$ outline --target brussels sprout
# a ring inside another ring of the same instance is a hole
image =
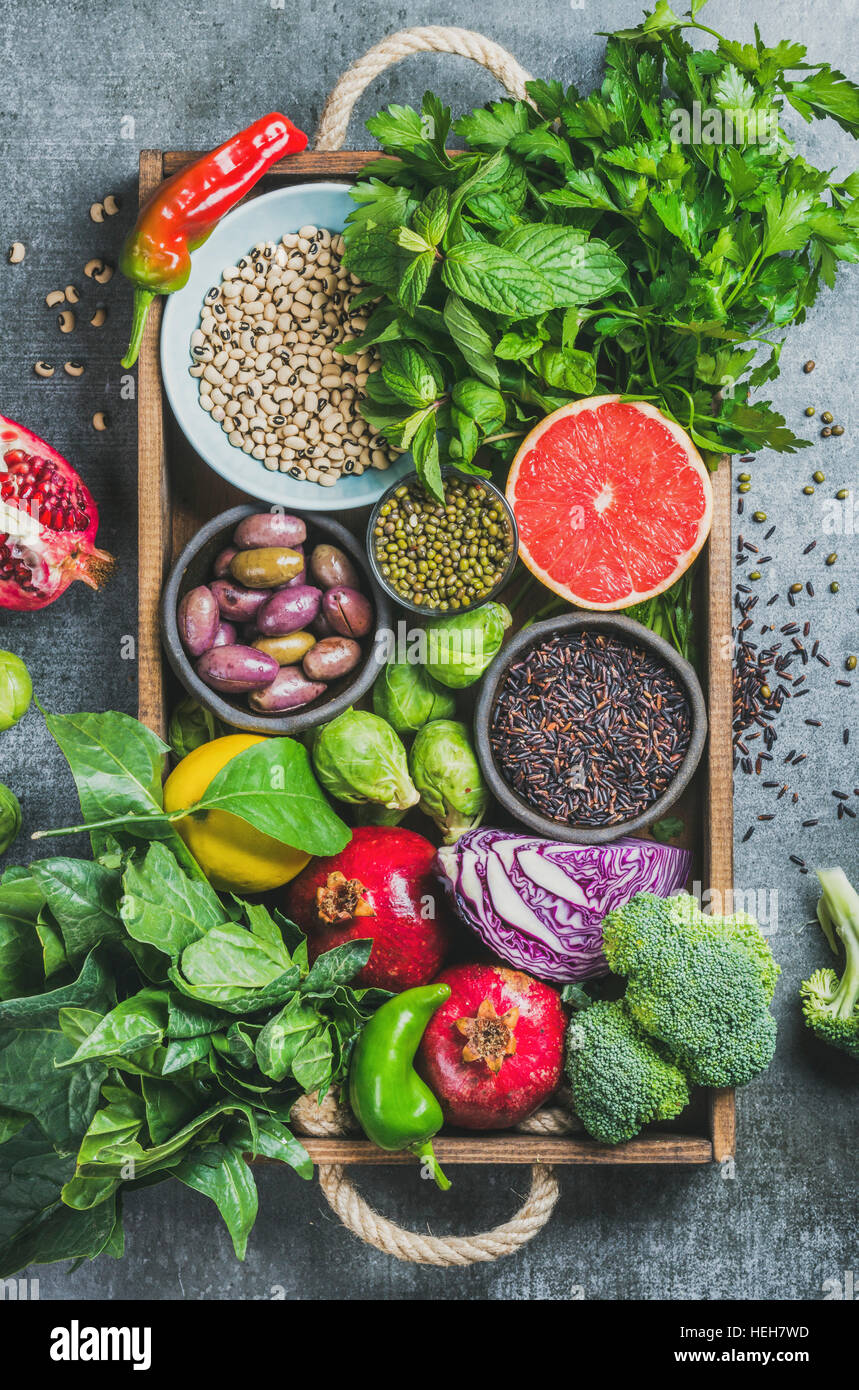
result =
[[[418,793],[409,775],[406,752],[396,732],[381,717],[351,708],[317,731],[313,745],[312,757],[317,776],[324,789],[337,799],[353,803],[375,803],[393,811],[404,810],[418,801]]]
[[[0,651],[0,732],[9,729],[19,721],[28,709],[32,695],[32,683],[24,662],[16,654],[6,651]]]
[[[413,780],[420,793],[420,808],[432,818],[443,833],[445,844],[452,844],[466,831],[478,827],[485,813],[488,800],[488,792],[465,725],[452,720],[436,720],[427,724],[417,733],[410,754],[409,765]]]
[[[168,731],[168,741],[177,758],[182,759],[197,748],[210,741],[232,731],[231,729],[191,697],[187,697],[176,706],[171,716]]]
[[[383,668],[373,687],[373,707],[376,714],[387,721],[399,733],[415,732],[432,719],[451,718],[456,714],[455,698],[431,677],[422,665],[405,662],[390,662]]]
[[[471,612],[427,624],[427,670],[432,677],[451,688],[457,689],[469,686],[479,679],[499,650],[506,630],[512,622],[512,616],[504,604],[489,602]]]
[[[18,835],[22,822],[22,814],[20,805],[17,798],[9,788],[0,783],[0,855],[5,853]]]

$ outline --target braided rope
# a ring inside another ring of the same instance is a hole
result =
[[[493,1260],[514,1253],[535,1236],[549,1220],[560,1193],[552,1168],[539,1163],[532,1166],[530,1191],[520,1210],[508,1221],[490,1231],[468,1236],[438,1237],[405,1230],[378,1213],[352,1186],[341,1164],[319,1164],[318,1173],[321,1190],[340,1220],[360,1239],[403,1261],[454,1267]],[[357,1125],[348,1106],[331,1092],[319,1106],[314,1095],[304,1096],[294,1104],[291,1118],[296,1134],[334,1137],[357,1131]],[[578,1127],[574,1117],[562,1107],[541,1110],[515,1127],[519,1132],[547,1135],[568,1134]]]
[[[354,105],[370,82],[390,66],[411,55],[422,52],[449,53],[467,57],[489,70],[515,99],[528,100],[525,85],[530,76],[507,50],[476,32],[454,27],[428,26],[403,30],[388,36],[372,48],[343,74],[329,96],[322,113],[314,146],[316,151],[336,151],[342,147]]]
[[[531,1170],[531,1187],[524,1204],[510,1220],[490,1231],[468,1236],[433,1236],[405,1230],[375,1211],[352,1186],[340,1165],[326,1165],[319,1168],[320,1187],[327,1200],[344,1225],[362,1240],[403,1261],[449,1267],[492,1261],[515,1252],[537,1235],[550,1218],[559,1195],[558,1184],[551,1167],[536,1163]]]

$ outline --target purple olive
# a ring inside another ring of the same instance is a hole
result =
[[[179,603],[177,611],[177,622],[180,639],[188,653],[193,657],[199,657],[213,645],[220,620],[220,613],[217,598],[211,589],[203,584],[186,593]]]
[[[346,675],[354,669],[361,657],[361,646],[352,639],[340,636],[331,636],[323,639],[306,653],[303,659],[303,669],[306,676],[312,680],[330,681]]]
[[[231,561],[238,552],[236,546],[229,546],[221,551],[215,560],[213,567],[213,571],[216,578],[223,578],[229,575]]]
[[[251,515],[245,518],[238,524],[233,537],[235,545],[242,549],[252,549],[274,547],[295,547],[306,540],[306,526],[304,521],[298,517],[273,511]]]
[[[273,658],[250,647],[239,645],[231,645],[209,649],[196,663],[196,674],[211,688],[227,694],[238,694],[257,689],[270,683],[277,675],[280,668]]]
[[[272,595],[256,615],[256,623],[261,634],[265,636],[280,636],[306,627],[317,615],[322,597],[320,590],[309,585],[293,588],[282,588]]]
[[[309,630],[318,638],[323,638],[333,634],[333,630],[326,616],[321,610],[309,626]]]
[[[218,647],[232,645],[236,644],[238,635],[237,630],[235,625],[225,620],[221,620],[212,643],[212,647]]]
[[[341,548],[328,544],[319,544],[314,547],[310,559],[310,569],[313,580],[325,589],[341,585],[357,589],[361,581],[358,571],[349,556]]]
[[[248,589],[231,579],[225,578],[216,580],[211,584],[211,590],[215,597],[222,616],[230,621],[244,622],[252,619],[271,596],[271,591],[263,589]]]
[[[274,713],[294,709],[307,704],[325,692],[327,686],[323,683],[309,681],[296,666],[288,666],[280,669],[278,675],[271,683],[249,695],[249,706],[256,711],[266,713]]]
[[[356,589],[345,586],[338,586],[327,591],[324,596],[322,610],[335,633],[348,637],[359,638],[369,633],[373,622],[373,609],[369,600]]]

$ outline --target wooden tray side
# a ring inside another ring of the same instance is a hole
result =
[[[138,625],[138,718],[163,738],[166,734],[167,719],[160,628],[160,595],[171,550],[170,503],[167,480],[163,404],[159,358],[160,331],[163,302],[157,297],[151,305],[140,351],[138,373],[138,532],[139,536],[138,567],[139,618]],[[141,204],[165,177],[162,151],[141,150],[139,166],[139,196]]]
[[[706,610],[708,715],[709,731],[704,782],[704,882],[714,895],[714,910],[726,903],[733,884],[732,713],[733,702],[732,627],[732,528],[730,459],[724,457],[712,479],[714,491],[714,521],[708,545],[708,577]],[[710,1091],[709,1118],[714,1160],[720,1161],[734,1154],[736,1117],[734,1090],[721,1089]]]
[[[171,498],[166,455],[164,406],[159,357],[161,301],[153,302],[140,353],[138,378],[139,506],[139,719],[164,737],[168,719],[160,631],[159,605],[166,569],[201,519],[194,514],[193,496]],[[699,783],[703,799],[702,869],[704,884],[723,895],[732,885],[733,848],[731,754],[732,673],[730,640],[732,560],[730,466],[725,459],[714,476],[714,528],[702,559],[707,679],[710,729],[704,774]],[[522,1134],[441,1136],[434,1143],[440,1160],[449,1163],[661,1164],[672,1165],[702,1164],[734,1153],[735,1111],[733,1090],[709,1092],[707,1136],[653,1131],[617,1148],[599,1145],[585,1136],[547,1138]],[[352,151],[317,153],[310,151],[274,165],[263,184],[325,179],[351,181],[378,152]],[[304,1141],[314,1161],[325,1163],[389,1164],[413,1161],[406,1155],[385,1153],[363,1139],[308,1139]],[[140,157],[140,202],[161,182],[197,156],[195,151],[142,151]],[[223,496],[215,479],[206,515],[231,504],[234,498]]]

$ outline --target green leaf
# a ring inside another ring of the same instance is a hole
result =
[[[189,814],[215,809],[226,811],[247,821],[258,830],[281,842],[313,855],[332,855],[343,849],[351,837],[349,829],[331,808],[320,790],[312,771],[304,746],[291,738],[273,737],[247,748],[229,761],[213,779],[200,802],[190,809]]]
[[[797,189],[787,191],[783,198],[776,192],[769,193],[764,202],[766,231],[761,254],[762,259],[800,248],[809,238],[808,216],[814,203],[814,195]]]
[[[33,877],[9,878],[7,874],[0,883],[0,1000],[26,995],[40,988],[45,978],[36,923],[45,898]]]
[[[381,355],[382,363],[381,372],[384,382],[398,398],[411,407],[424,407],[432,403],[443,390],[443,379],[437,360],[425,348],[402,342],[394,342],[381,345]]]
[[[855,136],[859,133],[859,88],[841,73],[824,64],[819,71],[787,86],[784,91],[792,105],[809,120],[812,115],[819,117],[830,116],[844,129]]]
[[[519,317],[537,314],[553,307],[554,298],[551,286],[546,279],[519,257],[504,249],[482,240],[462,243],[450,248],[444,261],[442,277],[449,288],[461,297],[494,312]]]
[[[626,271],[624,263],[608,245],[601,241],[587,242],[585,233],[577,229],[545,223],[534,223],[514,230],[503,238],[503,245],[521,257],[538,270],[551,285],[556,307],[586,303],[606,295],[620,283]]]
[[[223,922],[226,914],[214,890],[204,880],[188,878],[166,846],[156,843],[151,845],[143,860],[132,859],[127,866],[123,878],[124,895],[119,906],[119,913],[126,931],[135,941],[147,943],[175,959],[186,946],[204,936],[209,929]]]
[[[99,714],[45,715],[46,725],[67,759],[77,787],[83,818],[87,823],[117,817],[158,817],[163,815],[161,780],[163,756],[169,749],[158,736],[130,716],[115,711]],[[180,839],[168,822],[155,819],[138,826],[130,822],[128,832],[146,839],[158,838],[173,841]],[[92,838],[96,853],[102,840],[97,832]]]
[[[426,409],[410,441],[413,456],[419,477],[431,495],[438,501],[443,502],[444,497],[435,414],[431,409]]]
[[[666,843],[680,835],[684,829],[684,821],[675,815],[658,820],[652,827],[653,838],[661,842]]]
[[[576,349],[562,350],[547,346],[542,348],[533,360],[536,367],[549,385],[558,389],[586,396],[592,393],[596,380],[596,365],[592,354]]]
[[[349,982],[367,963],[370,957],[373,944],[372,939],[354,939],[319,955],[301,985],[302,996],[322,998],[330,995],[340,986]]]
[[[452,392],[452,400],[457,408],[472,418],[483,428],[503,423],[506,409],[503,395],[497,390],[473,378],[463,378],[456,383]]]
[[[294,1058],[304,1044],[320,1028],[320,1016],[315,1008],[306,1004],[296,995],[280,1012],[273,1016],[263,1028],[256,1041],[256,1060],[261,1071],[278,1083],[282,1081],[291,1073]]]
[[[436,187],[429,192],[413,215],[412,224],[414,229],[432,248],[440,243],[448,225],[450,213],[450,199],[447,190],[441,187]]]
[[[426,251],[416,256],[409,264],[403,273],[397,292],[399,301],[405,310],[411,314],[415,312],[426,291],[435,261],[434,251]],[[376,341],[389,341],[395,339],[401,335],[399,324],[395,323],[382,339]]]
[[[181,966],[184,977],[192,985],[204,986],[212,992],[212,1002],[217,1002],[217,990],[246,991],[260,988],[278,979],[291,968],[292,963],[285,946],[259,937],[236,923],[224,923],[210,929],[203,938],[187,946],[182,953]]]
[[[528,105],[523,102],[499,101],[460,117],[453,128],[472,148],[487,150],[505,150],[513,139],[529,129]]]
[[[293,1059],[292,1070],[296,1080],[305,1092],[311,1092],[324,1087],[331,1074],[333,1055],[333,1042],[330,1028],[326,1028],[318,1034],[308,1039],[299,1050]]]
[[[240,1140],[207,1144],[193,1150],[189,1156],[174,1168],[174,1174],[182,1183],[207,1196],[215,1203],[228,1229],[237,1259],[244,1260],[249,1236],[255,1222],[258,1209],[258,1195],[254,1177],[244,1157]]]
[[[167,995],[165,991],[154,989],[142,989],[127,999],[122,1001],[106,1014],[68,1060],[59,1065],[68,1066],[84,1061],[109,1058],[118,1055],[123,1057],[159,1042],[163,1038],[167,1022]]]
[[[56,857],[33,862],[30,868],[60,929],[69,960],[75,964],[102,940],[120,940],[123,934],[117,915],[118,875],[98,863],[63,857]],[[163,853],[169,853],[163,846],[159,846]]]
[[[497,387],[499,383],[498,369],[493,357],[492,340],[473,313],[457,295],[451,293],[446,299],[443,312],[445,324],[455,345],[459,350],[472,372],[489,385]]]

